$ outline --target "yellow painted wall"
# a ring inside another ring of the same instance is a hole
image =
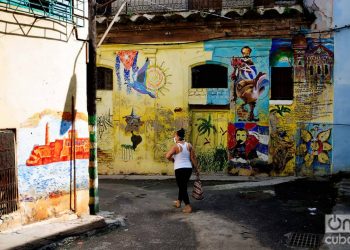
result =
[[[111,110],[113,114],[113,127],[108,135],[99,135],[98,145],[99,149],[99,172],[104,174],[137,173],[149,174],[154,173],[169,174],[173,173],[173,165],[165,159],[164,155],[173,143],[174,132],[182,127],[186,128],[188,140],[190,135],[189,125],[190,117],[188,106],[188,95],[191,79],[191,66],[204,62],[211,59],[211,53],[204,51],[202,43],[193,44],[160,46],[154,45],[114,45],[102,46],[97,52],[97,65],[114,69],[113,79],[112,105],[102,101],[98,106],[98,117],[101,111]],[[137,65],[140,69],[148,57],[150,59],[150,68],[157,66],[166,79],[160,89],[154,92],[157,96],[153,98],[146,94],[139,94],[133,88],[128,95],[126,85],[123,83],[119,91],[117,81],[115,66],[116,53],[125,50],[133,50],[138,51]],[[138,135],[142,137],[142,142],[138,144],[134,151],[132,147],[131,132],[127,130],[126,116],[130,115],[132,110],[140,119],[139,131],[133,131],[139,141]],[[107,95],[106,91],[100,91],[101,95]]]

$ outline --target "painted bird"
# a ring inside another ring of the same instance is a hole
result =
[[[155,98],[156,98],[155,94],[148,90],[147,91],[146,82],[146,71],[150,63],[148,58],[147,58],[145,63],[142,68],[137,70],[135,74],[133,74],[133,82],[131,82],[127,83],[128,86],[132,88],[138,92],[142,94],[148,94],[150,97]]]
[[[237,96],[241,98],[244,102],[243,106],[247,104],[251,107],[250,108],[249,121],[253,121],[257,120],[254,116],[254,111],[256,104],[256,103],[261,96],[265,93],[269,83],[266,77],[266,74],[264,73],[259,72],[255,79],[245,79],[238,82],[236,86],[236,90]]]

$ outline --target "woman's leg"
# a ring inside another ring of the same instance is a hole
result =
[[[188,168],[183,168],[181,172],[181,176],[180,181],[179,191],[181,194],[181,196],[185,204],[186,205],[190,204],[189,197],[187,191],[187,185],[189,180],[192,173],[192,169]]]
[[[179,190],[178,191],[178,200],[181,202],[183,200],[181,191],[180,186],[181,188],[181,184],[182,180],[181,182],[182,175],[180,170],[182,169],[176,169],[175,172],[176,182]]]

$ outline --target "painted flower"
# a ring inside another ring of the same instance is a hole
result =
[[[330,159],[329,158],[328,152],[332,149],[332,145],[326,141],[330,140],[329,139],[331,134],[331,129],[326,130],[318,133],[315,139],[309,131],[302,129],[301,132],[301,138],[303,142],[299,147],[299,153],[304,156],[305,166],[310,167],[314,161],[317,161],[324,164],[329,163]]]

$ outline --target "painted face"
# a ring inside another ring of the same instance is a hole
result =
[[[246,131],[242,131],[240,130],[236,132],[236,140],[238,144],[240,144],[244,143],[247,139],[247,133]]]
[[[243,48],[241,52],[244,58],[245,57],[249,57],[251,53],[251,49],[247,48]]]

